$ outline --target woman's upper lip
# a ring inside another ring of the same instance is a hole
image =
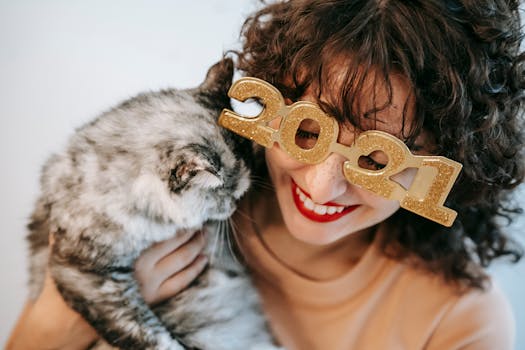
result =
[[[318,203],[314,201],[315,204],[318,204],[327,206],[331,206],[348,207],[353,205],[351,204],[342,204],[334,202],[332,202]],[[306,191],[292,179],[292,180],[294,183],[300,190],[301,191],[311,199],[311,198],[310,194]]]

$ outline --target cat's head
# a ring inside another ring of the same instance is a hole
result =
[[[117,110],[120,115],[128,115],[124,112],[140,114],[139,120],[140,124],[126,123],[131,130],[127,137],[133,141],[125,144],[132,144],[138,159],[132,168],[140,172],[131,185],[131,200],[133,208],[142,215],[163,223],[172,223],[181,228],[197,228],[209,220],[223,220],[230,216],[236,208],[236,203],[248,188],[250,183],[250,172],[248,162],[253,158],[251,142],[234,134],[218,125],[218,118],[223,108],[231,108],[228,92],[232,82],[234,67],[233,60],[226,58],[211,67],[204,82],[196,88],[183,90],[170,89],[155,93],[143,94],[120,106]]]
[[[230,148],[226,146],[224,142],[213,140],[209,144],[195,143],[190,144],[183,148],[179,155],[179,161],[171,170],[168,183],[173,196],[183,204],[186,214],[198,217],[203,221],[212,220],[223,220],[229,217],[236,208],[237,202],[247,190],[250,184],[250,171],[241,158],[234,154]]]
[[[192,94],[197,102],[208,110],[213,126],[212,131],[205,136],[193,141],[177,151],[177,159],[170,171],[168,183],[171,192],[177,201],[185,202],[184,209],[190,209],[187,213],[207,220],[224,220],[232,214],[236,207],[236,203],[246,191],[250,184],[250,163],[253,157],[252,145],[250,141],[235,134],[217,124],[219,113],[225,108],[231,108],[228,92],[232,82],[234,67],[233,60],[226,58],[211,67],[208,72],[205,80],[198,88],[193,90]]]

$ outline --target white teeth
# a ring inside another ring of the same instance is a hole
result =
[[[306,208],[310,210],[314,210],[315,205],[313,201],[311,199],[307,198],[303,201],[303,202]]]
[[[336,213],[340,213],[346,208],[343,206],[328,206],[314,203],[310,198],[297,187],[296,188],[296,193],[298,194],[299,198],[304,205],[306,209],[313,211],[319,215],[324,215],[328,214],[331,215]]]
[[[325,215],[327,212],[328,207],[323,205],[320,205],[316,204],[314,208],[314,212],[320,215]]]

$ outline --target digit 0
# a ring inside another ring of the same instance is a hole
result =
[[[287,116],[283,120],[279,129],[279,143],[288,153],[300,161],[309,164],[316,164],[321,162],[329,155],[330,151],[331,145],[336,142],[339,132],[339,126],[335,119],[329,117],[318,107],[314,104],[306,101],[299,101],[290,106],[290,110]],[[309,119],[317,122],[320,128],[319,134],[314,147],[307,149],[299,147],[296,143],[295,137],[298,129],[302,121]]]

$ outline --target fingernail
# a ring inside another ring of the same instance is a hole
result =
[[[199,257],[200,263],[205,264],[209,263],[208,262],[208,257],[206,255],[200,254]]]

